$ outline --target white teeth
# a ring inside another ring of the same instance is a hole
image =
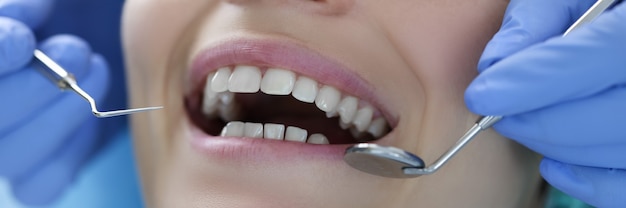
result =
[[[353,122],[352,122],[358,131],[364,131],[369,125],[371,121],[373,114],[373,110],[371,107],[367,106],[362,108],[357,111],[355,116]]]
[[[285,126],[281,124],[272,124],[268,123],[264,125],[264,138],[266,139],[270,139],[283,140],[284,136],[284,134]]]
[[[218,93],[213,91],[211,88],[211,80],[215,73],[211,73],[213,74],[208,75],[204,90],[203,102],[203,106],[202,111],[204,114],[209,116],[214,114],[217,108],[217,104],[219,100],[218,95]]]
[[[293,89],[295,82],[296,76],[294,72],[286,70],[280,69],[268,69],[265,73],[262,79],[260,88],[262,92],[266,94],[277,95],[287,95],[291,93]]]
[[[298,100],[304,102],[308,103],[312,103],[314,102],[318,92],[318,85],[316,81],[304,76],[300,76],[295,83],[292,93],[292,96]]]
[[[231,77],[231,72],[230,68],[226,67],[221,67],[223,68],[218,69],[212,78],[211,87],[215,92],[223,92],[228,90],[228,86],[230,75]]]
[[[341,121],[345,124],[349,124],[353,119],[356,113],[358,104],[358,100],[355,97],[351,96],[346,96],[346,97],[342,99],[337,108],[337,111],[340,116]]]
[[[259,138],[277,140],[281,140],[304,143],[317,144],[329,144],[328,138],[322,134],[316,133],[307,137],[308,133],[307,130],[289,125],[285,131],[285,125],[268,123],[264,124],[247,122],[233,121],[228,123],[222,130],[220,136],[227,137],[236,137]]]
[[[307,130],[297,127],[278,124],[245,123],[238,121],[241,113],[241,106],[235,98],[235,93],[255,93],[259,91],[271,95],[292,95],[295,99],[307,103],[315,103],[315,106],[324,112],[328,118],[339,116],[339,128],[349,131],[357,139],[366,139],[379,138],[390,131],[386,119],[378,116],[374,120],[374,114],[380,114],[372,107],[362,102],[357,98],[350,95],[343,95],[337,88],[326,85],[320,85],[317,81],[305,76],[300,76],[289,70],[274,68],[268,68],[263,74],[260,67],[245,65],[239,65],[232,67],[223,67],[207,75],[201,109],[203,114],[208,118],[219,115],[223,121],[229,123],[222,129],[221,136],[261,138],[320,144],[329,144],[328,140],[323,134],[313,134],[308,136]]]
[[[315,100],[315,103],[317,107],[321,110],[325,112],[330,112],[334,111],[338,104],[340,100],[341,94],[338,90],[333,87],[327,86],[323,86],[320,90]]]
[[[310,135],[307,141],[307,143],[316,144],[329,144],[329,142],[325,135],[319,134],[313,134],[311,135]]]
[[[221,133],[220,136],[229,137],[239,137],[243,136],[244,130],[244,123],[242,122],[236,121],[232,121],[234,122],[230,122],[223,128]]]
[[[336,110],[334,110],[330,112],[326,112],[326,116],[327,118],[331,118],[337,116],[338,114]]]
[[[263,138],[263,124],[258,123],[254,123],[246,122],[244,125],[244,135],[245,137],[254,138]]]
[[[230,92],[245,93],[253,93],[258,92],[260,88],[261,76],[261,72],[259,68],[255,66],[237,65],[234,70],[229,79],[228,84],[228,89]]]
[[[344,131],[345,130],[351,127],[351,124],[349,123],[344,123],[344,122],[340,120],[339,123],[340,129],[341,127]]]
[[[288,127],[287,127],[285,135],[285,140],[290,141],[302,142],[306,142],[307,138],[307,131],[301,128],[290,126]]]
[[[376,118],[378,119],[373,120],[367,130],[367,132],[371,134],[373,137],[378,138],[382,136],[383,136],[383,134],[387,132],[387,125],[385,119],[381,118]]]

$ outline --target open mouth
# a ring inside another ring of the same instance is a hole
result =
[[[262,66],[244,65],[222,66],[209,73],[195,95],[196,99],[188,99],[188,110],[192,121],[206,133],[213,136],[267,139],[316,144],[350,144],[376,140],[387,134],[390,130],[388,123],[378,110],[363,100],[306,76],[300,75],[290,70]]]

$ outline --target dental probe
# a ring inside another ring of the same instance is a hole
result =
[[[438,158],[436,162],[427,167],[421,158],[407,151],[395,147],[385,146],[369,143],[360,143],[346,149],[344,156],[344,161],[354,168],[371,174],[385,177],[400,178],[408,178],[435,173],[479,133],[484,130],[489,128],[494,124],[501,120],[503,116],[484,116],[479,119],[450,149]],[[616,0],[598,0],[595,4],[582,15],[562,36],[568,35],[571,31],[592,20],[613,4]]]
[[[162,106],[156,107],[150,107],[131,109],[124,110],[104,111],[100,111],[97,109],[95,100],[87,93],[79,87],[76,80],[72,74],[67,71],[59,65],[44,53],[37,49],[33,52],[35,57],[38,61],[40,61],[45,67],[39,71],[54,82],[60,89],[64,90],[71,89],[86,100],[90,104],[91,110],[94,116],[101,118],[118,116],[131,114],[139,112],[160,109],[162,108]]]

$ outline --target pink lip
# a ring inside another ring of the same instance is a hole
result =
[[[233,39],[204,50],[197,55],[194,59],[187,77],[189,81],[185,89],[192,89],[191,94],[195,93],[203,84],[207,75],[220,67],[241,64],[253,65],[263,67],[274,67],[288,69],[302,75],[310,77],[316,80],[323,80],[322,84],[330,85],[367,101],[381,110],[383,115],[390,123],[392,127],[396,125],[397,120],[381,107],[381,103],[373,93],[372,87],[355,73],[346,67],[303,46],[286,40],[260,39]],[[311,157],[330,159],[334,161],[340,161],[346,148],[351,145],[314,145],[302,143],[243,138],[228,138],[212,136],[206,134],[196,126],[191,126],[192,145],[195,149],[212,158],[227,159],[266,160],[291,158],[304,155]]]

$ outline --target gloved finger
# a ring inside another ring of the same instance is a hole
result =
[[[551,39],[545,43],[536,45],[515,54],[499,62],[479,75],[470,85],[465,93],[465,99],[469,109],[477,114],[486,115],[510,115],[525,112],[571,100],[582,98],[605,90],[611,87],[626,83],[626,39],[624,35],[626,31],[626,4],[621,4],[612,10],[599,17],[591,24],[585,25],[571,33],[566,37]]]
[[[29,118],[28,122],[17,127],[0,138],[0,175],[6,176],[10,180],[15,179],[24,174],[30,171],[35,167],[42,165],[40,161],[46,161],[54,151],[61,147],[64,143],[78,127],[80,127],[85,120],[93,116],[88,104],[80,97],[72,93],[66,93],[58,98],[45,108],[39,109],[34,115]],[[108,78],[109,80],[108,68],[104,59],[98,55],[93,55],[91,69],[89,74],[80,84],[86,91],[97,99],[102,98],[108,88]]]
[[[79,37],[72,35],[63,34],[59,35],[56,35],[47,39],[40,44],[40,49],[54,60],[66,70],[74,75],[76,79],[83,78],[90,66],[92,53],[92,49],[86,41]]]
[[[579,166],[562,163],[551,159],[545,158],[540,165],[540,171],[545,180],[550,184],[560,190],[595,207],[626,207],[626,197],[624,197],[624,187],[626,187],[626,170],[620,169],[610,169]]]
[[[626,168],[626,155],[624,151],[626,147],[626,108],[626,87],[622,86],[589,98],[569,102],[538,110],[506,117],[493,127],[506,138],[511,138],[541,154],[554,159],[571,164],[596,167],[615,168]]]
[[[71,139],[65,142],[62,148],[58,149],[50,159],[46,161],[35,169],[22,177],[10,182],[15,198],[25,205],[33,206],[49,204],[60,197],[67,186],[73,182],[81,166],[92,152],[99,141],[96,139],[97,135],[97,118],[93,117],[88,119],[78,130]]]
[[[0,77],[24,67],[32,58],[35,47],[35,38],[30,29],[22,23],[12,19],[4,17],[0,17]]]
[[[579,0],[575,1],[567,0],[554,0],[550,1],[540,0],[511,0],[506,10],[501,28],[494,36],[487,45],[479,61],[478,68],[480,73],[495,63],[519,51],[537,43],[542,42],[551,37],[557,36],[561,34],[595,2],[595,0]]]
[[[0,3],[0,16],[8,17],[24,23],[31,29],[35,29],[43,23],[50,13],[54,2],[54,0],[2,0]]]
[[[13,125],[27,121],[35,114],[41,111],[37,109],[45,108],[56,98],[61,95],[62,91],[34,67],[44,67],[39,64],[33,64],[32,66],[14,73],[0,77],[0,95],[4,100],[0,109],[0,114],[10,119],[0,119],[0,134],[15,127]],[[92,52],[89,46],[85,41],[73,36],[65,35],[58,35],[48,39],[41,44],[40,49],[68,71],[74,74],[78,80],[84,77],[88,70]]]

